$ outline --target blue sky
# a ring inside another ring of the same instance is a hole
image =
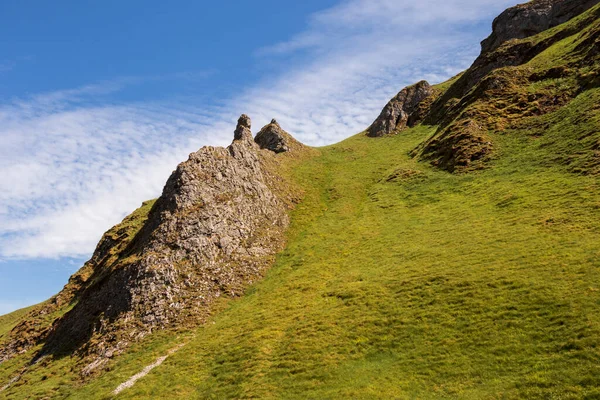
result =
[[[273,117],[302,142],[315,146],[334,143],[366,128],[385,104],[401,88],[423,78],[437,84],[469,66],[478,53],[480,41],[489,34],[493,18],[516,1],[500,0],[328,0],[295,2],[255,1],[60,1],[4,1],[0,5],[0,265],[0,314],[44,300],[57,292],[91,254],[101,234],[146,200],[158,196],[169,173],[193,151],[204,145],[228,145],[238,116],[243,112],[252,116],[254,132]]]

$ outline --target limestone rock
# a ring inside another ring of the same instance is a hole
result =
[[[259,131],[254,140],[259,145],[261,149],[267,149],[277,153],[290,151],[294,146],[301,145],[290,134],[283,130],[274,118],[270,123],[265,126]]]
[[[425,81],[421,81],[416,84],[403,89],[393,98],[386,105],[378,117],[367,130],[367,135],[371,137],[379,137],[399,131],[407,127],[413,126],[418,122],[410,117],[418,110],[419,104],[434,93],[433,88]]]
[[[246,114],[242,114],[238,120],[237,126],[234,132],[234,140],[252,140],[251,125],[251,120]]]
[[[464,103],[471,90],[491,73],[503,68],[523,65],[559,41],[580,31],[600,17],[600,8],[595,9],[585,17],[563,29],[558,30],[538,41],[520,40],[513,40],[523,36],[528,37],[574,17],[600,2],[600,0],[582,0],[578,1],[568,0],[535,0],[509,9],[494,21],[494,33],[482,43],[482,52],[473,63],[451,86],[444,94],[435,99],[424,121],[428,125],[447,125],[459,115],[462,108],[453,106],[460,101]]]
[[[226,148],[205,147],[190,155],[188,160],[180,164],[168,180],[159,199],[155,202],[140,230],[109,263],[99,262],[106,259],[107,248],[114,248],[115,243],[103,241],[88,264],[93,269],[85,287],[77,293],[77,304],[62,317],[54,321],[50,329],[36,335],[36,343],[44,343],[39,355],[80,353],[87,360],[84,374],[90,374],[103,365],[107,359],[119,354],[133,342],[155,330],[171,326],[202,323],[211,312],[214,301],[221,296],[235,297],[243,294],[246,287],[261,278],[274,259],[274,254],[284,247],[284,232],[290,222],[286,211],[292,206],[282,188],[285,183],[274,168],[273,153],[261,150],[252,139],[249,116],[243,115],[239,119],[232,144]],[[0,354],[6,359],[34,344],[15,342],[15,346],[6,346]]]
[[[532,36],[553,27],[561,24],[582,13],[600,2],[600,0],[535,0],[507,9],[494,20],[492,34],[481,43],[482,47],[482,53],[491,51],[497,48],[503,43],[512,39],[520,39]]]

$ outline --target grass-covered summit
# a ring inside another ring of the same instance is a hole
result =
[[[432,87],[424,98],[409,107],[396,107],[395,118],[402,117],[400,127],[374,139],[363,132],[335,145],[308,150],[271,126],[278,136],[265,141],[287,151],[256,150],[264,185],[288,207],[289,229],[246,242],[249,249],[265,245],[260,240],[274,237],[286,243],[264,276],[250,285],[224,286],[210,304],[210,312],[171,312],[175,319],[128,343],[88,374],[83,374],[100,343],[112,343],[101,332],[108,332],[120,341],[127,332],[142,332],[143,321],[132,330],[127,327],[149,304],[128,312],[132,319],[93,333],[90,342],[76,344],[72,352],[45,354],[46,338],[88,298],[86,291],[101,289],[103,281],[134,264],[152,227],[148,225],[157,203],[149,203],[104,236],[106,258],[90,261],[57,297],[44,304],[0,318],[0,346],[6,354],[7,344],[21,345],[0,364],[0,395],[9,398],[309,398],[557,398],[600,398],[600,11],[598,4],[567,21],[533,35],[516,37],[485,50],[470,69],[448,82]],[[192,203],[170,232],[176,238],[207,206]],[[116,388],[159,360],[164,362],[117,394]],[[203,265],[180,259],[186,275],[203,271]],[[236,198],[224,198],[211,181],[214,204],[226,204]],[[215,150],[222,163],[234,163],[223,150]],[[232,258],[232,272],[245,260]],[[170,256],[181,254],[181,248],[170,248]],[[227,249],[220,242],[210,249]]]

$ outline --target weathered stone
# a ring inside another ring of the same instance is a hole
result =
[[[267,149],[277,153],[290,151],[291,149],[299,144],[290,134],[283,130],[275,119],[272,119],[272,121],[261,129],[254,139],[261,149]]]
[[[502,68],[522,65],[528,62],[554,44],[565,38],[578,32],[600,17],[600,8],[595,9],[585,17],[563,29],[558,30],[538,41],[520,40],[510,41],[519,38],[541,32],[558,23],[565,22],[583,12],[594,5],[600,3],[600,0],[583,0],[579,1],[567,0],[537,0],[517,6],[508,10],[496,19],[494,23],[494,33],[482,43],[482,51],[470,68],[459,77],[444,94],[437,98],[432,105],[428,114],[423,121],[428,124],[448,125],[460,112],[461,107],[448,107],[468,95],[471,90],[489,74]],[[510,18],[514,18],[522,22],[511,22]]]
[[[251,119],[245,114],[243,114],[239,117],[236,128],[234,132],[234,140],[252,140],[251,125]]]
[[[35,340],[22,344],[16,336],[13,345],[4,346],[0,355],[5,359],[35,344],[45,343],[37,357],[47,354],[79,353],[86,358],[88,364],[83,370],[85,374],[93,373],[105,360],[122,352],[129,344],[154,330],[170,326],[202,323],[211,312],[214,300],[221,296],[240,296],[247,286],[259,279],[273,262],[275,253],[283,248],[285,230],[290,222],[286,211],[291,207],[291,193],[277,172],[273,153],[261,150],[252,139],[249,117],[242,115],[239,119],[233,143],[227,148],[205,147],[190,155],[189,159],[178,166],[166,183],[161,196],[154,204],[143,227],[110,264],[100,262],[114,243],[103,240],[88,264],[95,268],[73,309],[55,321],[50,330],[35,335]]]
[[[566,22],[576,16],[587,10],[600,2],[600,0],[534,0],[508,9],[503,12],[493,21],[492,30],[492,34],[481,43],[482,49],[482,53],[491,51],[497,48],[503,43],[512,39],[520,39],[532,36],[548,29]]]
[[[416,84],[403,89],[393,98],[386,105],[378,117],[367,130],[367,135],[371,137],[378,137],[400,131],[408,126],[413,126],[415,122],[409,122],[411,115],[415,112],[422,101],[434,93],[433,88],[425,81],[421,81]]]

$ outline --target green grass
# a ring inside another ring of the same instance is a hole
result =
[[[28,313],[34,306],[30,306],[22,309],[17,310],[5,315],[0,315],[0,342],[4,336]]]
[[[573,174],[564,163],[540,163],[565,150],[577,137],[578,127],[559,126],[543,138],[518,130],[499,138],[503,153],[488,170],[466,175],[450,175],[410,158],[407,153],[435,131],[423,126],[395,136],[375,140],[358,135],[336,145],[320,149],[321,154],[290,169],[307,194],[304,201],[295,209],[288,245],[266,278],[196,333],[190,343],[130,389],[123,392],[118,398],[383,398],[598,398],[600,394],[600,251],[600,183],[598,177]],[[105,396],[127,377],[118,366],[72,396]],[[593,107],[598,91],[585,94],[561,113],[574,117]],[[143,362],[129,361],[131,375],[141,369]]]
[[[76,356],[34,364],[21,379],[1,395],[10,398],[111,398],[113,389],[180,343],[186,345],[117,398],[233,398],[482,399],[600,399],[600,164],[597,150],[600,145],[600,88],[582,92],[566,106],[543,116],[520,117],[505,130],[487,132],[495,142],[495,154],[486,169],[464,174],[449,174],[409,156],[410,151],[435,133],[436,127],[420,126],[395,136],[373,139],[358,135],[309,155],[288,160],[285,173],[304,191],[304,198],[293,212],[287,246],[263,280],[250,288],[246,295],[236,300],[221,300],[220,309],[207,324],[193,331],[157,332],[137,344],[110,363],[100,376],[82,382]],[[581,38],[570,37],[558,42],[520,69],[531,71],[564,63]],[[547,79],[522,88],[528,92],[561,91],[576,84],[575,79]],[[0,365],[0,387],[30,356],[24,355]],[[123,222],[135,233],[151,206],[148,202],[140,213]],[[0,317],[0,340],[19,315]],[[446,90],[452,82],[439,86]]]

